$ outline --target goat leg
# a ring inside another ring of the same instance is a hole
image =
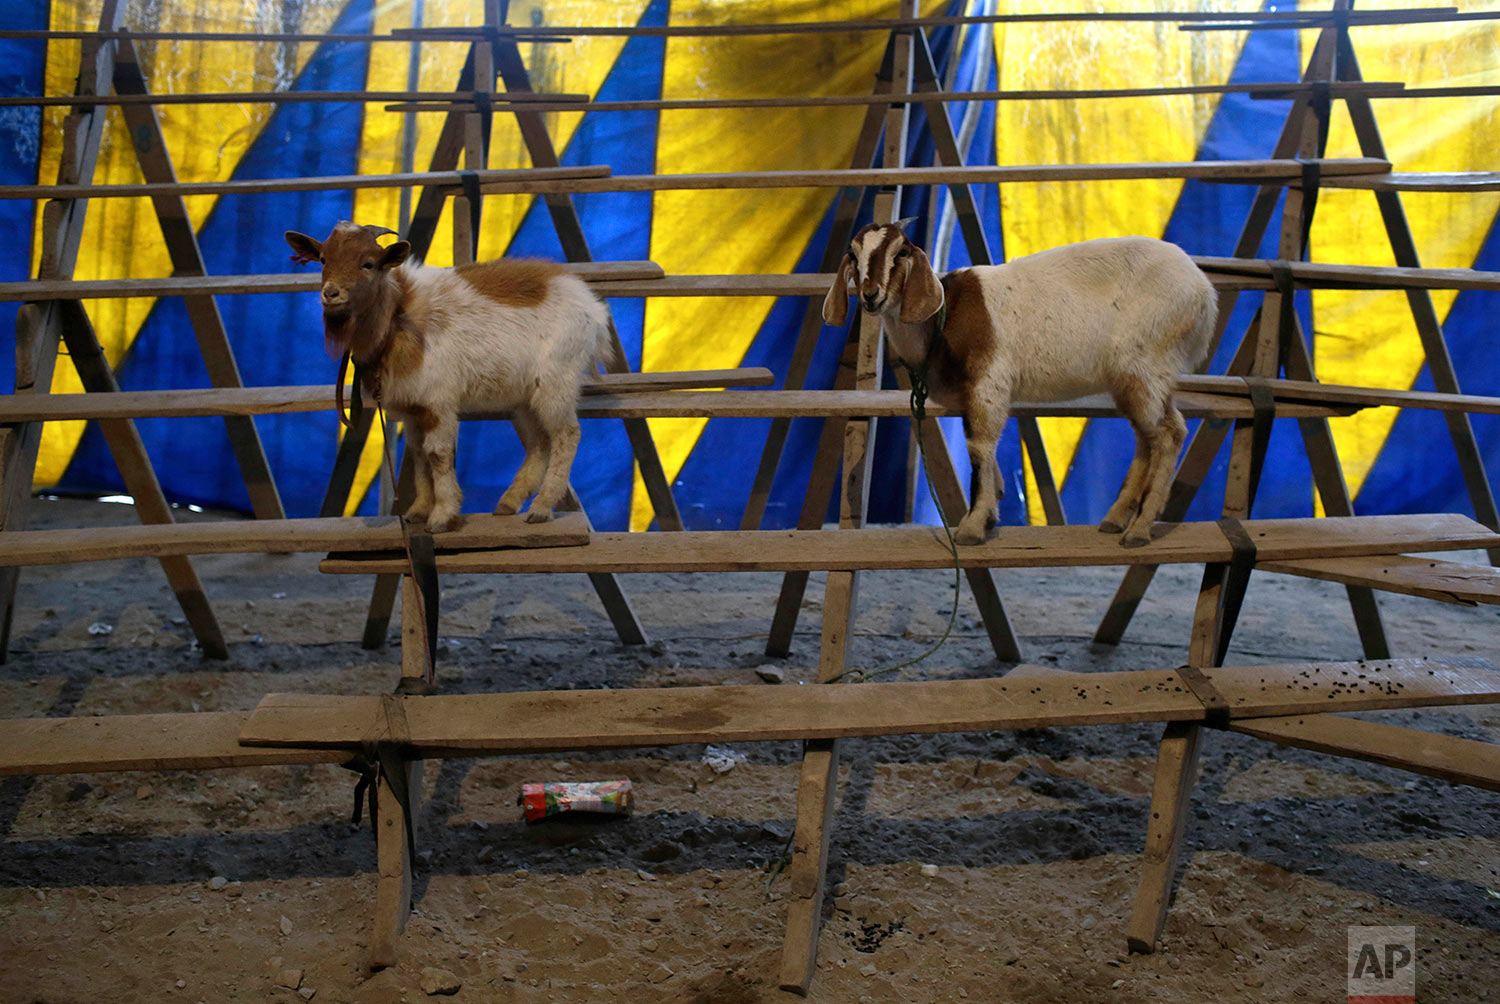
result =
[[[441,417],[435,429],[426,431],[424,438],[424,456],[430,471],[434,501],[433,507],[427,518],[427,530],[431,533],[440,533],[452,528],[458,521],[462,500],[462,493],[456,478],[455,463],[457,420],[455,415]]]
[[[426,521],[435,504],[431,469],[426,458],[424,442],[425,436],[418,422],[407,419],[404,424],[407,441],[406,445],[413,467],[414,498],[405,511],[405,515],[412,520]]]
[[[1117,498],[1099,525],[1100,532],[1114,534],[1122,533],[1138,512],[1147,488],[1146,482],[1150,449],[1147,435],[1141,428],[1135,428],[1136,445],[1135,453]]]
[[[968,452],[972,470],[970,508],[956,529],[955,540],[962,545],[982,544],[997,522],[999,475],[996,452],[1000,430],[1004,427],[1009,411],[1009,398],[992,390],[990,394],[973,396],[966,411],[965,428]]]
[[[1150,542],[1152,526],[1165,504],[1176,465],[1178,454],[1186,437],[1186,424],[1180,412],[1168,403],[1162,420],[1151,436],[1148,482],[1149,489],[1142,502],[1140,511],[1131,523],[1121,541],[1124,547],[1142,546]]]
[[[580,439],[580,430],[576,414],[576,405],[567,402],[565,407],[554,409],[551,415],[539,415],[550,444],[540,488],[527,513],[526,520],[531,523],[544,522],[552,519],[554,508],[561,503],[567,492],[571,468]]]
[[[494,510],[496,515],[511,515],[519,512],[527,499],[537,492],[548,462],[549,447],[548,438],[541,429],[533,415],[526,408],[517,408],[513,414],[512,421],[525,450],[525,457],[511,484],[501,497]]]

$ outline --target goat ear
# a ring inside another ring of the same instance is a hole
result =
[[[916,323],[927,319],[938,313],[945,303],[944,290],[924,251],[914,244],[907,244],[912,253],[902,294],[900,320],[906,323]]]
[[[383,269],[398,267],[410,257],[411,247],[409,242],[404,240],[393,243],[385,249],[379,265]]]
[[[822,315],[826,324],[836,326],[844,324],[847,317],[849,294],[848,286],[852,278],[853,259],[847,252],[842,261],[837,274],[825,298],[822,309]]]
[[[299,256],[308,261],[322,261],[322,243],[302,233],[291,231],[286,231],[284,236],[290,248]]]

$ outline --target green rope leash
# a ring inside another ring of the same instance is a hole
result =
[[[950,636],[955,623],[960,596],[962,575],[958,549],[941,502],[933,486],[932,479],[927,477],[927,486],[929,495],[938,513],[954,562],[954,579],[952,608],[943,634],[928,650],[913,658],[872,671],[847,669],[822,682],[826,684],[836,683],[847,677],[858,677],[854,682],[862,682],[903,669],[924,661],[942,647]],[[937,346],[942,338],[946,320],[946,301],[937,316],[937,329],[929,344],[927,355],[917,367],[901,362],[910,379],[910,411],[914,425],[918,448],[925,468],[926,460],[922,431],[926,415],[926,403],[929,395],[928,374]]]

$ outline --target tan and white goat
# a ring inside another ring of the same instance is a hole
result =
[[[1000,488],[996,448],[1013,400],[1058,401],[1106,391],[1135,429],[1137,447],[1119,496],[1100,525],[1102,532],[1121,533],[1123,546],[1144,545],[1164,503],[1186,428],[1172,400],[1177,375],[1202,361],[1216,318],[1216,294],[1210,282],[1179,247],[1159,240],[1138,237],[1101,239],[1051,249],[1001,265],[963,268],[938,277],[922,250],[905,237],[902,224],[868,225],[855,235],[822,308],[829,324],[843,324],[851,292],[866,312],[879,316],[893,353],[910,368],[925,368],[932,398],[962,413],[972,469],[970,506],[955,535],[964,545],[982,542],[996,521]]]
[[[401,240],[384,247],[376,239],[393,231],[344,221],[322,242],[289,230],[285,240],[300,257],[321,262],[325,341],[332,353],[350,352],[364,389],[393,416],[403,418],[414,465],[416,491],[408,515],[425,519],[429,532],[441,532],[456,525],[462,500],[454,466],[459,411],[473,408],[508,409],[527,453],[514,479],[494,511],[514,514],[534,492],[527,521],[548,521],[567,492],[569,475],[580,437],[576,408],[581,382],[614,352],[609,311],[580,280],[553,263],[529,260],[495,260],[448,269],[423,265],[410,257],[410,244]]]

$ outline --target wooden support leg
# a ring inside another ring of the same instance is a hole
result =
[[[375,913],[371,934],[369,964],[372,969],[386,968],[397,964],[399,939],[410,912],[412,893],[412,866],[415,850],[409,837],[407,812],[383,773],[377,791],[377,879]],[[410,833],[414,837],[420,814],[422,773],[420,761],[407,761],[401,768],[405,773],[406,789],[411,810]]]
[[[829,418],[824,420],[798,525],[798,529],[815,529],[821,527],[837,484],[841,452],[844,440],[844,420]],[[788,573],[784,576],[765,650],[767,657],[786,657],[790,652],[791,644],[808,578],[806,571]],[[858,345],[855,334],[858,330],[857,319],[851,329],[851,336],[846,342],[834,383],[834,389],[844,390],[854,388]]]
[[[1180,521],[1200,487],[1231,428],[1230,421],[1205,419],[1196,429],[1185,454],[1161,517],[1164,522]],[[1097,645],[1118,645],[1157,570],[1156,565],[1137,565],[1127,571],[1096,631],[1092,642]]]
[[[138,517],[144,523],[172,524],[174,518],[134,422],[127,419],[99,420],[99,425],[129,494],[133,496]],[[188,622],[204,653],[213,658],[228,658],[227,645],[193,565],[185,555],[159,558],[162,568]],[[58,301],[56,308],[63,339],[87,391],[105,393],[118,391],[119,387],[80,301]]]
[[[834,808],[837,772],[837,748],[834,739],[809,742],[804,754],[799,783],[796,827],[793,838],[793,857],[789,872],[790,891],[786,933],[779,979],[780,989],[803,995],[807,993],[814,970],[829,839]]]
[[[383,760],[376,801],[377,874],[375,914],[370,944],[370,968],[379,969],[395,965],[398,960],[398,943],[410,910],[412,895],[412,871],[415,849],[412,845],[423,802],[423,774],[421,761],[404,760],[393,764]],[[401,576],[403,598],[402,613],[402,689],[411,680],[413,692],[426,688],[425,635],[421,616],[419,588],[409,576]],[[399,792],[386,772],[393,768],[402,772],[398,782],[405,792]],[[407,804],[403,807],[400,795],[405,794]]]
[[[364,446],[368,440],[376,409],[372,407],[365,407],[357,419],[345,430],[337,451],[334,464],[319,512],[320,517],[341,517],[350,499]]]
[[[1202,727],[1194,723],[1175,722],[1167,724],[1159,748],[1148,826],[1137,895],[1127,933],[1128,950],[1137,953],[1153,953],[1164,922],[1186,825],[1201,747]],[[1200,667],[1211,665],[1218,644],[1221,604],[1228,565],[1206,566],[1196,608],[1188,663]]]
[[[1129,952],[1148,954],[1153,952],[1164,922],[1187,816],[1201,744],[1201,726],[1189,723],[1171,723],[1166,726],[1160,745],[1138,891],[1128,929],[1127,943]]]
[[[231,447],[242,473],[253,512],[260,519],[282,519],[286,516],[256,426],[250,416],[228,416],[224,420]],[[215,300],[210,296],[188,296],[183,299],[210,380],[215,387],[240,387],[243,381]],[[206,266],[182,196],[174,194],[152,196],[153,203],[176,276],[206,275]],[[121,108],[144,176],[148,182],[176,183],[177,178],[155,108],[148,104],[129,104]],[[113,80],[117,93],[144,95],[149,92],[131,39],[120,39]]]
[[[789,885],[788,917],[779,982],[781,989],[805,995],[810,985],[814,969],[837,775],[837,749],[835,741],[809,742],[804,754],[798,790],[796,827],[793,835],[792,858],[787,870]],[[855,572],[829,572],[825,595],[822,644],[819,678],[826,681],[844,671],[848,640],[852,633],[856,606],[857,584]]]
[[[1325,511],[1329,516],[1353,516],[1354,512],[1349,492],[1336,451],[1327,419],[1299,418],[1299,427],[1303,437],[1317,490],[1323,502]],[[1388,659],[1391,655],[1374,591],[1368,587],[1348,585],[1346,591],[1365,659]],[[1315,380],[1306,344],[1299,331],[1297,337],[1291,340],[1285,366],[1290,379]]]
[[[773,419],[742,519],[741,529],[760,529],[790,426],[790,419]],[[791,356],[782,389],[798,389],[804,386],[823,324],[820,299],[810,298],[805,309],[802,326]],[[863,189],[841,188],[820,269],[824,273],[834,273],[852,235]],[[853,168],[868,168],[871,164],[884,120],[884,109],[870,105],[851,162]],[[884,76],[889,75],[890,50],[888,46]]]

